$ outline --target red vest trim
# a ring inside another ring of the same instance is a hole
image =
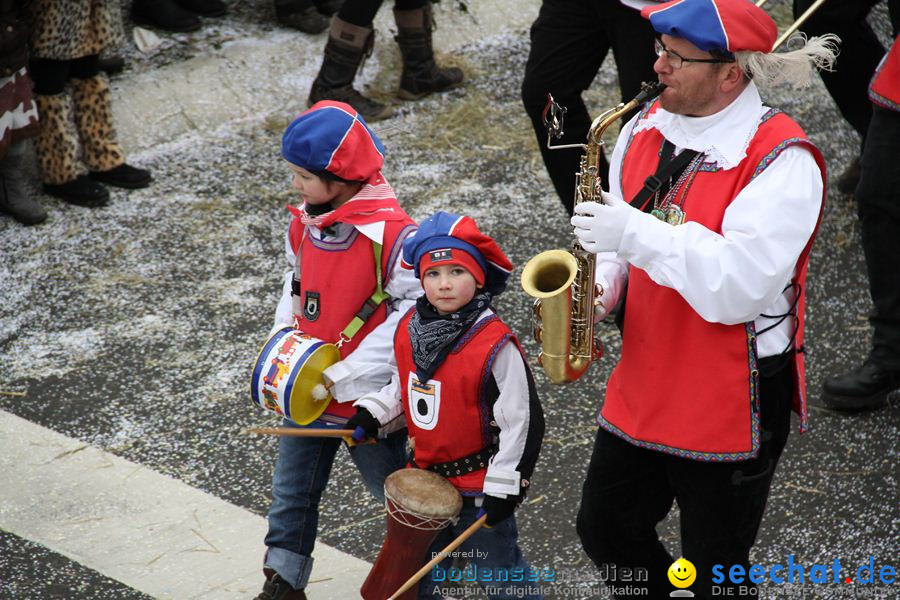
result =
[[[497,352],[511,340],[518,345],[515,336],[496,314],[481,319],[459,340],[431,379],[423,384],[417,380],[408,325],[415,309],[412,309],[401,321],[395,333],[395,348],[403,406],[410,438],[415,439],[415,460],[417,465],[424,468],[437,463],[450,462],[477,452],[495,442],[491,425],[492,411],[488,404],[487,389]],[[481,468],[448,480],[464,495],[482,495],[486,470]]]
[[[711,461],[738,461],[756,456],[759,446],[759,377],[754,322],[736,325],[705,322],[675,290],[656,284],[643,270],[630,267],[622,355],[608,382],[605,402],[598,422],[600,426],[636,445],[692,459]],[[802,144],[811,151],[824,175],[824,160],[796,123],[778,111],[769,111],[763,118],[740,166],[725,171],[710,163],[700,163],[693,178],[688,177],[682,206],[687,220],[696,222],[719,234],[725,210],[740,191],[790,145]],[[627,200],[641,189],[644,179],[656,169],[663,138],[657,129],[647,129],[630,136],[623,159],[622,189]],[[794,361],[797,385],[793,408],[801,415],[801,430],[806,429],[805,379],[802,348],[806,266],[815,231],[799,258],[795,282],[800,286],[797,307],[798,326],[794,347],[800,349]],[[657,108],[656,104],[640,114],[642,118]]]
[[[340,332],[348,325],[362,305],[375,291],[375,259],[371,240],[356,229],[345,241],[337,242],[316,239],[309,235],[304,235],[295,250],[297,257],[295,276],[300,278],[300,296],[293,296],[294,327],[325,342],[336,343],[340,338]],[[387,285],[393,272],[393,264],[405,238],[415,229],[415,224],[410,220],[386,222],[383,239],[382,262],[383,285]],[[385,321],[390,309],[389,302],[384,302],[371,316],[350,342],[344,343],[340,349],[342,359],[347,357],[372,330]],[[332,401],[320,419],[329,423],[342,423],[357,411],[351,402],[340,403]]]
[[[893,43],[889,52],[877,69],[870,83],[869,96],[872,102],[885,108],[896,111],[900,111],[900,45],[897,40],[900,40],[900,35]]]

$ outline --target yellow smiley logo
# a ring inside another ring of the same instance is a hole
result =
[[[684,558],[678,558],[670,567],[667,572],[670,583],[677,588],[687,588],[696,580],[696,570],[693,564]]]

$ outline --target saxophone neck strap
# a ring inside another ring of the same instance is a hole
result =
[[[653,207],[650,199],[666,185],[671,177],[677,178],[687,166],[700,152],[692,150],[685,150],[673,158],[675,146],[669,140],[665,140],[662,149],[656,172],[646,178],[641,188],[630,202],[631,206],[648,213]]]

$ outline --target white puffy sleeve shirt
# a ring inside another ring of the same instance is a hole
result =
[[[645,271],[655,283],[674,289],[705,321],[727,324],[755,321],[758,332],[779,320],[762,316],[786,314],[794,301],[794,291],[786,288],[795,274],[796,262],[816,227],[823,196],[823,176],[810,150],[796,145],[787,148],[737,195],[724,214],[721,234],[692,221],[673,227],[648,214],[635,211],[627,223],[618,252],[598,254],[597,282],[604,287],[603,305],[609,310],[618,302],[625,287],[628,263]],[[718,113],[704,117],[688,117],[659,110],[641,126],[656,128],[681,151],[686,148],[706,153],[706,157],[726,169],[739,165],[766,109],[754,84],[750,84],[735,101]],[[792,342],[793,319],[787,319],[758,338],[759,357],[779,354]],[[625,147],[637,117],[623,127],[610,160],[610,190],[623,197],[619,175]]]

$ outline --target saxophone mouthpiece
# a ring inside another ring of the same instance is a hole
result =
[[[640,104],[659,95],[666,87],[663,83],[657,81],[655,82],[641,82],[641,91],[633,100],[635,103]]]

